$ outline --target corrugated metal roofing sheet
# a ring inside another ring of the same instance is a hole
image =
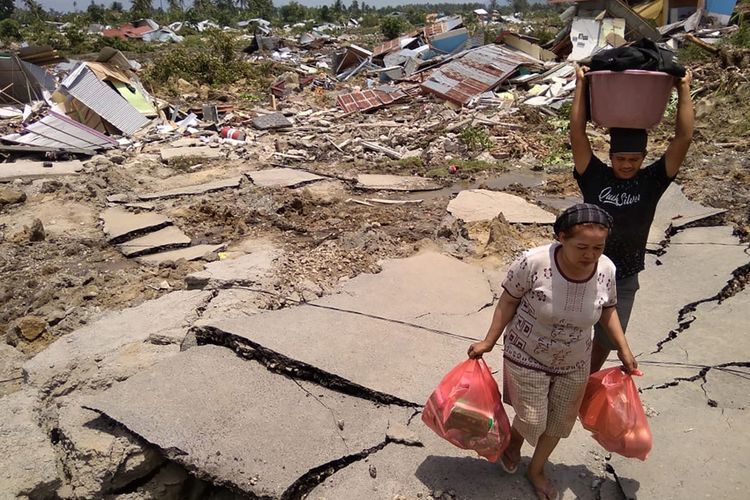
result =
[[[395,39],[387,41],[375,47],[372,52],[372,56],[375,58],[393,51],[397,50],[401,48],[401,37]]]
[[[386,90],[374,89],[370,89],[360,92],[355,92],[348,94],[338,96],[337,101],[340,107],[347,113],[357,111],[363,112],[379,108],[393,103],[407,96],[402,90],[395,87],[380,87]]]
[[[125,134],[132,134],[149,123],[149,120],[125,100],[122,96],[101,80],[86,66],[82,65],[73,72],[62,82],[62,86],[75,98]]]
[[[1,138],[15,143],[58,150],[96,150],[114,147],[118,144],[115,140],[67,117],[50,110],[49,113],[40,120],[26,127],[24,133],[7,135]]]
[[[449,31],[461,26],[463,23],[463,19],[459,16],[455,16],[436,23],[426,25],[424,28],[424,34],[427,39],[435,35]]]
[[[511,75],[520,64],[529,63],[529,59],[516,52],[512,52],[496,45],[486,45],[469,51],[443,66],[436,69],[422,85],[424,90],[463,105],[467,104],[471,98],[492,88]]]

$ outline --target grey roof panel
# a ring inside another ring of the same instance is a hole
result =
[[[72,73],[62,83],[69,93],[104,119],[126,134],[132,134],[149,123],[148,119],[141,114],[138,110],[127,102],[120,94],[103,82],[85,65]]]
[[[95,150],[109,148],[116,146],[117,142],[109,137],[54,111],[50,112],[40,120],[26,127],[24,134],[10,134],[1,138],[18,144],[62,150],[68,150],[91,149]]]

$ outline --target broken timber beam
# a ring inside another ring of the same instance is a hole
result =
[[[396,151],[392,149],[382,146],[378,144],[364,141],[359,142],[365,149],[369,149],[374,151],[379,152],[393,159],[399,160],[402,159],[403,155]]]
[[[696,45],[701,48],[713,54],[716,54],[720,52],[719,48],[712,46],[692,34],[689,33],[685,35],[685,39]]]

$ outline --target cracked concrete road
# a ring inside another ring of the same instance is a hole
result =
[[[420,407],[445,373],[464,358],[467,344],[483,337],[490,322],[502,270],[489,271],[430,250],[410,258],[383,262],[381,273],[360,275],[343,283],[338,293],[272,312],[249,306],[260,291],[237,288],[236,284],[258,284],[277,254],[256,255],[244,271],[239,261],[214,266],[223,273],[204,277],[199,286],[220,286],[225,290],[175,292],[120,313],[110,314],[59,341],[24,366],[25,381],[56,397],[81,388],[92,394],[85,404],[145,440],[198,477],[262,498],[298,499],[403,498],[532,498],[533,493],[521,474],[509,476],[471,452],[455,448],[428,431],[419,418]],[[646,375],[638,380],[654,437],[654,450],[645,462],[609,455],[580,426],[554,451],[548,471],[565,498],[593,499],[710,497],[741,499],[749,486],[746,461],[750,448],[744,436],[750,393],[750,346],[746,331],[750,292],[745,287],[750,269],[747,245],[740,243],[727,226],[685,228],[666,238],[658,256],[650,253],[627,336]],[[491,367],[500,373],[502,346],[486,357]],[[393,436],[394,428],[409,436],[410,446]],[[522,473],[531,450],[525,446]]]
[[[210,315],[195,323],[198,342],[225,347],[192,349],[106,392],[96,408],[165,450],[169,456],[213,480],[234,485],[247,492],[278,498],[394,498],[450,492],[457,498],[524,498],[532,494],[522,475],[507,477],[496,467],[435,437],[414,415],[444,373],[464,357],[466,344],[483,336],[491,317],[494,296],[489,275],[479,268],[430,251],[408,259],[384,262],[381,274],[361,275],[343,284],[340,293],[299,306],[247,315]],[[745,476],[741,457],[749,451],[743,444],[716,460],[702,461],[694,458],[713,443],[729,443],[747,421],[748,363],[736,360],[749,347],[741,327],[750,296],[738,274],[748,263],[747,249],[724,227],[684,229],[670,238],[660,257],[650,256],[628,336],[646,374],[639,381],[655,437],[654,451],[646,463],[609,455],[580,427],[554,452],[549,471],[566,498],[681,498],[677,490],[709,492],[708,479],[733,468],[721,490],[723,498],[736,498]],[[300,415],[317,406],[301,403],[316,393],[334,395],[345,406],[357,402],[359,412],[373,404],[364,420],[380,422],[360,436],[357,446],[344,446],[331,433],[331,422],[313,411],[315,425],[296,455],[268,440],[285,439],[301,425]],[[409,447],[383,439],[382,416],[396,411],[423,445]],[[186,407],[201,407],[201,429],[186,423],[173,426]],[[243,451],[237,447],[237,411],[246,429],[256,430]],[[121,402],[141,393],[154,393],[155,398],[129,406]],[[501,366],[500,346],[487,360],[497,370]],[[230,416],[221,411],[220,426],[210,423],[220,407],[233,409]],[[295,415],[267,409],[272,399],[272,410],[288,404]],[[272,397],[252,393],[247,387],[263,387]],[[230,457],[253,462],[244,469]],[[309,388],[302,399],[297,395],[303,387]],[[179,381],[168,375],[179,372]]]
[[[384,445],[389,421],[406,423],[413,412],[403,408],[377,405],[368,400],[346,396],[312,384],[273,374],[257,362],[243,360],[226,348],[215,346],[202,346],[191,349],[131,378],[97,397],[90,407],[122,424],[133,432],[161,448],[168,457],[209,480],[234,487],[262,498],[278,498],[288,496],[307,481],[307,473],[318,469],[337,468],[350,457]]]
[[[204,343],[230,344],[254,351],[269,363],[290,364],[314,377],[336,379],[333,383],[354,393],[367,392],[382,401],[398,400],[402,404],[420,405],[425,401],[440,378],[465,355],[466,342],[482,339],[492,314],[493,295],[486,277],[481,269],[433,252],[428,252],[412,258],[384,263],[382,272],[375,275],[362,275],[348,282],[339,294],[304,305],[247,317],[201,321],[197,336]],[[441,333],[448,329],[468,333],[467,337]],[[436,304],[440,304],[441,315],[434,315]]]

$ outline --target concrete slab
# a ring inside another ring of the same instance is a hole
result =
[[[214,159],[225,158],[224,153],[218,148],[214,148],[207,146],[199,146],[195,147],[181,147],[165,148],[160,150],[160,155],[162,162],[171,163],[183,158],[195,158],[203,160],[210,160]]]
[[[0,397],[17,391],[21,389],[23,376],[22,371],[23,364],[26,360],[25,355],[13,347],[4,343],[0,344]]]
[[[667,231],[670,227],[681,228],[693,222],[725,212],[726,210],[707,207],[688,199],[684,194],[680,185],[672,183],[659,201],[649,234],[647,248],[653,250],[659,249]]]
[[[252,121],[253,126],[257,129],[263,130],[287,128],[292,127],[292,122],[287,119],[282,113],[271,113],[268,114],[256,116]]]
[[[146,255],[137,258],[138,261],[147,264],[157,265],[160,263],[168,261],[176,261],[182,259],[191,261],[200,259],[213,252],[217,252],[225,247],[225,244],[213,245],[202,244],[180,249],[166,251],[154,254]]]
[[[300,170],[283,168],[275,168],[271,169],[248,172],[246,174],[256,186],[275,188],[286,187],[292,187],[324,179],[323,177]]]
[[[233,317],[243,317],[265,312],[257,306],[268,296],[255,292],[242,289],[228,289],[219,291],[205,310],[201,318],[201,323],[209,320]]]
[[[678,313],[684,306],[700,300],[710,298],[720,291],[732,277],[732,272],[749,261],[745,248],[732,233],[732,227],[687,228],[673,236],[665,254],[658,256],[646,255],[646,270],[639,275],[640,289],[637,294],[627,333],[630,346],[635,354],[646,354],[656,350],[658,342],[666,338],[671,330],[678,328]]]
[[[237,187],[241,184],[242,175],[230,178],[217,180],[201,184],[181,187],[158,192],[137,195],[142,200],[147,200],[201,194],[224,189]]]
[[[356,178],[357,182],[356,187],[360,189],[377,191],[381,190],[400,191],[426,191],[437,190],[442,187],[430,179],[416,176],[405,176],[378,174],[359,174]]]
[[[497,465],[477,457],[476,453],[459,449],[437,436],[423,424],[419,416],[414,418],[408,427],[425,446],[411,447],[393,443],[369,456],[367,460],[355,463],[335,473],[311,491],[307,498],[317,500],[347,500],[355,498],[381,500],[427,498],[443,492],[450,498],[510,500],[535,497],[524,474],[531,448],[525,446],[522,450],[524,457],[519,474],[508,475]],[[562,440],[552,456],[546,471],[562,494],[562,499],[598,499],[591,483],[598,478],[613,484],[613,480],[603,476],[603,456],[592,453],[590,444],[596,444],[580,426],[576,426],[570,438]],[[370,466],[378,472],[374,479],[369,473]]]
[[[355,385],[416,404],[423,404],[440,378],[465,355],[465,350],[471,340],[483,339],[491,320],[494,296],[482,269],[433,252],[427,252],[411,258],[383,262],[383,272],[373,275],[361,275],[346,283],[339,294],[322,298],[308,305],[244,317],[206,319],[199,322],[202,332],[198,334],[219,344],[231,336],[243,344],[272,351],[276,357],[289,359],[337,376]],[[361,370],[361,366],[370,365],[377,362],[378,370]],[[442,334],[429,329],[438,329],[449,333]]]
[[[360,315],[305,305],[241,318],[224,318],[199,322],[196,335],[205,342],[223,344],[229,340],[250,350],[261,348],[271,361],[288,365],[300,365],[306,370],[311,370],[329,378],[337,378],[344,384],[377,394],[382,400],[396,399],[414,404],[423,404],[443,375],[464,357],[469,340],[436,334],[426,330]],[[378,367],[374,369],[362,370],[363,366]]]
[[[127,257],[134,257],[151,253],[161,250],[172,249],[190,245],[191,239],[175,226],[168,226],[161,229],[133,239],[118,245],[118,249]]]
[[[679,333],[676,338],[665,344],[661,352],[648,356],[649,360],[660,361],[664,360],[710,366],[728,363],[748,362],[747,355],[750,351],[750,337],[743,325],[747,325],[748,311],[750,307],[750,289],[745,289],[720,303],[710,302],[698,305],[694,315],[695,319],[688,328]],[[750,393],[750,383],[746,387]]]
[[[295,382],[281,375],[274,374],[258,363],[241,359],[224,347],[204,346],[193,348],[127,380],[97,397],[91,406],[162,449],[169,458],[212,480],[264,498],[279,498],[300,478],[310,470],[383,444],[389,420],[405,422],[409,412],[376,405],[369,401],[344,395],[304,382]]]
[[[155,447],[147,445],[138,438],[111,421],[105,419],[99,413],[80,407],[87,402],[87,397],[67,396],[56,400],[57,414],[54,431],[60,444],[58,449],[64,459],[67,486],[73,490],[72,498],[103,498],[107,492],[120,489],[143,477],[147,476],[164,462],[164,458]]]
[[[506,193],[479,189],[461,191],[458,196],[449,202],[448,211],[454,216],[467,222],[474,222],[494,219],[501,212],[509,223],[525,223],[552,224],[555,220],[555,215],[539,207],[528,202],[520,197]]]
[[[163,215],[156,213],[133,213],[118,207],[113,207],[105,210],[99,215],[104,224],[104,231],[108,241],[113,242],[121,241],[129,236],[139,233],[151,230],[155,230],[171,224],[171,220]]]
[[[748,486],[748,469],[747,458],[750,454],[750,441],[742,437],[750,424],[750,415],[745,411],[708,407],[704,393],[696,383],[681,383],[676,386],[665,389],[645,391],[642,395],[642,402],[659,413],[648,420],[655,440],[652,452],[645,462],[613,455],[610,462],[618,476],[625,479],[620,482],[628,498],[658,499],[677,498],[709,498],[738,499],[745,498]]]
[[[750,406],[750,366],[729,366],[722,368],[715,368],[710,370],[706,375],[706,382],[702,385],[709,400],[709,404],[719,408],[727,408],[741,410],[747,410]]]
[[[486,308],[491,310],[494,298],[488,279],[481,268],[462,262],[455,258],[432,251],[428,251],[405,259],[387,260],[381,263],[382,272],[375,274],[362,274],[346,282],[338,294],[328,296],[314,302],[318,305],[350,310],[386,318],[438,328],[441,319],[447,321],[453,318],[463,318]],[[486,333],[489,322],[481,329]]]
[[[62,483],[57,474],[57,464],[55,452],[48,436],[35,422],[34,408],[37,403],[38,397],[36,391],[27,390],[0,397],[0,498],[55,498],[55,491]]]
[[[231,283],[249,285],[258,284],[268,273],[272,268],[274,262],[281,254],[278,249],[269,246],[257,248],[251,253],[232,259],[216,261],[206,265],[204,270],[186,276],[185,280],[189,288],[202,288],[207,286],[220,287]]]
[[[145,202],[134,202],[130,203],[123,203],[123,207],[131,209],[141,210],[148,211],[154,210],[156,208],[154,204]]]
[[[50,162],[51,167],[44,167],[45,162],[26,160],[18,160],[11,163],[0,163],[0,183],[5,182],[11,182],[17,178],[28,179],[54,177],[58,176],[77,175],[83,168],[82,161],[76,160],[57,162]]]
[[[115,356],[119,349],[132,344],[143,345],[151,337],[183,338],[191,324],[198,318],[198,310],[207,304],[211,296],[209,292],[195,291],[177,291],[122,311],[110,313],[61,338],[24,364],[24,373],[28,383],[45,388],[63,386],[68,383],[72,372],[78,370],[83,371],[85,375],[73,383],[88,383],[87,379],[99,380],[98,372],[110,366],[102,362],[110,355],[114,356],[111,365],[124,364],[126,369],[141,358],[150,358],[140,349],[131,349]],[[159,349],[153,356],[158,357],[164,349]]]

